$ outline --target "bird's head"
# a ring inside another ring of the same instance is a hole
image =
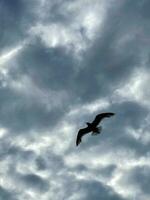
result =
[[[92,123],[86,122],[87,126],[90,126],[91,124]]]

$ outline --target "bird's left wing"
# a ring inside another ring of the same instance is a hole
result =
[[[77,135],[76,144],[77,147],[81,142],[81,140],[82,136],[92,131],[91,130],[89,127],[85,127],[87,128],[80,129]]]
[[[103,118],[108,117],[110,117],[116,114],[110,112],[108,113],[102,113],[97,115],[92,123],[93,126],[94,124],[95,128],[100,122]]]

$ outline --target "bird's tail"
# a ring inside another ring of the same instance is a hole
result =
[[[96,128],[96,131],[92,132],[93,137],[95,135],[96,135],[100,134],[102,129],[102,127],[100,126]]]

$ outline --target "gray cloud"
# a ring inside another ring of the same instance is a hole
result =
[[[37,129],[51,125],[57,123],[57,119],[60,118],[62,113],[63,109],[58,111],[57,108],[54,111],[53,107],[51,111],[46,110],[45,106],[35,102],[34,99],[27,99],[23,96],[14,91],[13,91],[9,88],[1,88],[1,109],[1,113],[0,117],[1,121],[1,126],[7,127],[9,130],[9,128],[15,132],[21,132],[27,130],[33,129]],[[32,111],[32,112],[29,111],[33,110]]]
[[[127,1],[109,0],[108,2],[96,0],[92,3],[88,2],[64,0],[53,2],[39,0],[35,1],[12,1],[7,0],[0,3],[0,23],[2,30],[0,34],[1,51],[0,58],[0,169],[2,181],[1,180],[0,196],[4,199],[55,199],[66,199],[71,200],[88,199],[131,200],[136,196],[137,200],[147,200],[149,196],[149,145],[150,141],[149,132],[149,90],[148,86],[149,80],[149,20],[149,0],[137,1]],[[114,117],[102,122],[103,129],[101,135],[93,137],[87,135],[79,148],[75,147],[75,139],[78,129],[83,125],[85,121],[92,120],[96,113],[110,111],[117,113]],[[15,55],[11,51],[21,44],[21,48]],[[130,87],[124,87],[131,82]]]
[[[127,180],[128,184],[135,185],[137,185],[140,190],[145,192],[144,193],[144,194],[148,194],[149,196],[150,192],[149,189],[150,173],[149,167],[143,166],[145,167],[137,167],[131,170],[127,175]]]
[[[69,84],[73,82],[72,78],[74,77],[74,70],[73,68],[75,64],[75,62],[72,56],[66,52],[63,48],[46,48],[38,39],[35,44],[28,46],[20,57],[19,60],[18,69],[20,73],[22,73],[26,74],[32,78],[39,87],[49,88],[57,90],[58,89],[70,89]]]
[[[25,39],[26,35],[27,35],[26,31],[31,25],[34,21],[35,20],[35,16],[33,14],[34,9],[36,5],[33,0],[29,3],[23,0],[19,1],[20,0],[15,0],[13,3],[9,0],[3,1],[5,0],[2,0],[0,3],[0,18],[1,32],[0,37],[1,51],[5,49],[13,46],[17,43],[20,42]]]
[[[0,187],[0,198],[1,200],[5,200],[9,199],[12,200],[16,200],[17,199],[13,193],[14,192],[7,191],[9,190],[2,188],[4,187]]]
[[[123,198],[119,197],[119,195],[115,194],[109,187],[105,186],[103,186],[100,182],[94,181],[85,181],[84,183],[84,181],[79,183],[80,189],[80,190],[84,192],[85,195],[86,193],[85,197],[82,198],[85,199],[92,199],[97,200],[95,199],[101,198],[105,200],[109,199],[114,200],[121,200],[121,199],[123,200]]]
[[[40,192],[45,192],[49,190],[49,186],[48,181],[45,180],[38,176],[34,174],[27,174],[25,175],[20,175],[20,180],[25,183],[26,187],[29,189],[35,189]]]

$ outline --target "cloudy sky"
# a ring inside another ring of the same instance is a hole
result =
[[[54,0],[0,0],[0,200],[89,200],[150,200],[150,132],[150,67],[150,36],[150,0]],[[88,135],[83,138],[83,142],[78,147],[74,146],[78,129],[85,126],[85,122],[93,120],[94,116],[99,112],[116,112],[115,116],[102,122],[103,130],[101,135],[92,137]]]

